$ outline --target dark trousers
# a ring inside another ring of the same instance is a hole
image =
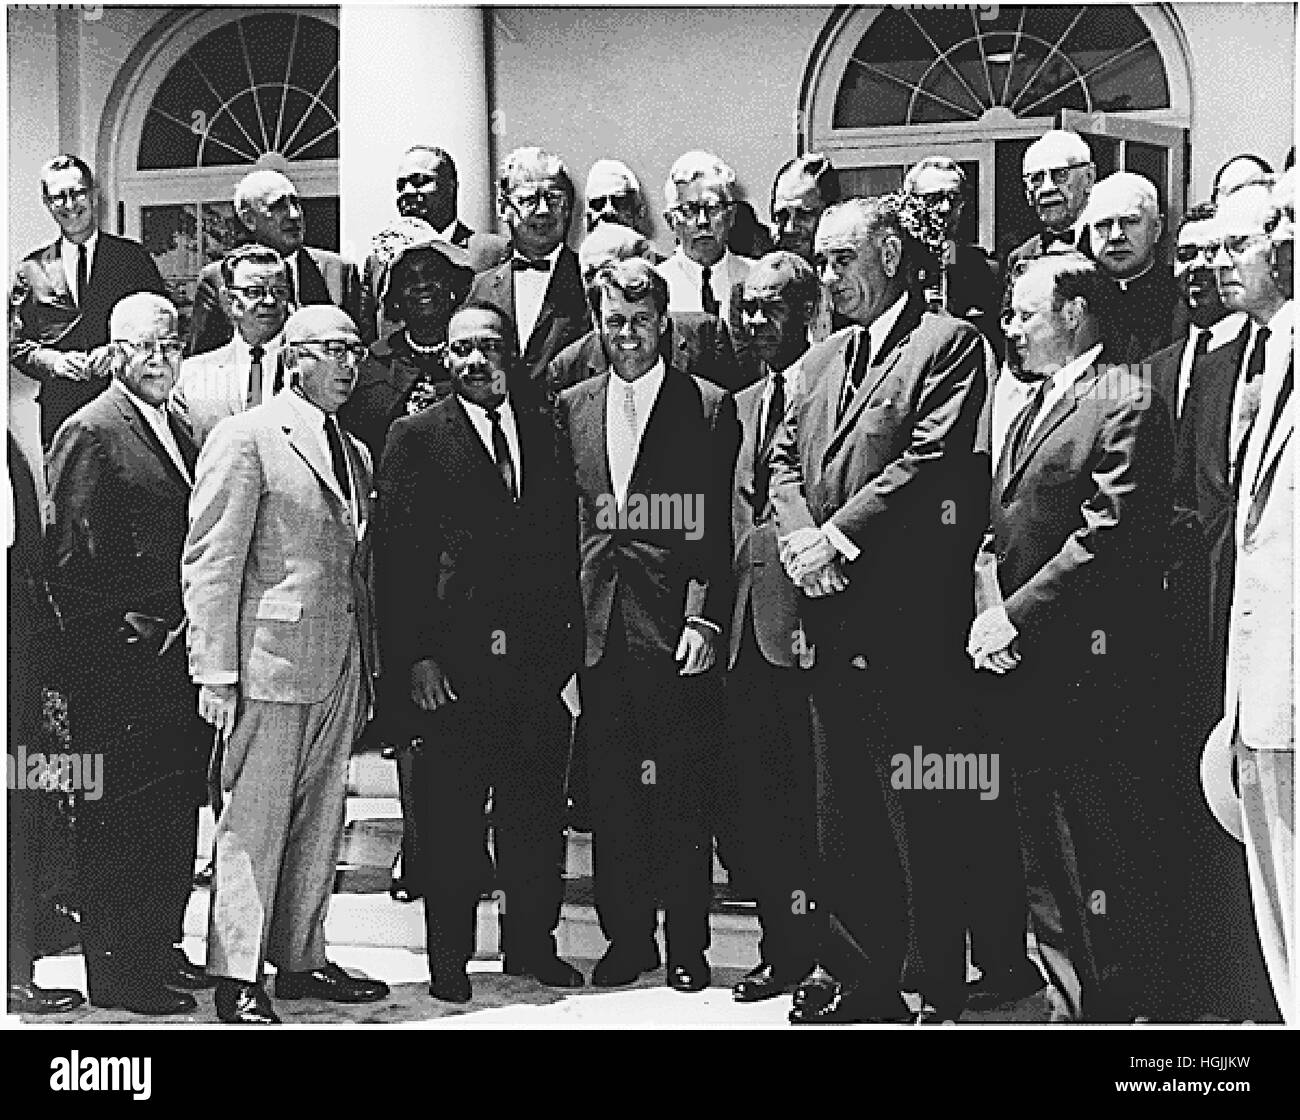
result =
[[[890,755],[897,750],[887,726],[888,693],[869,673],[844,665],[825,665],[815,670],[812,697],[819,861],[817,935],[819,960],[840,982],[868,990],[887,1004],[897,1003],[900,976],[907,945],[907,889],[903,808],[890,783]]]
[[[556,952],[553,934],[559,923],[562,895],[564,780],[569,718],[557,694],[538,687],[519,686],[510,694],[459,700],[431,715],[423,743],[415,754],[414,779],[421,861],[408,869],[418,874],[424,895],[427,944],[431,969],[462,970],[475,949],[476,906],[483,890],[493,885],[501,912],[501,941],[506,958],[525,961],[548,957]],[[492,799],[494,878],[485,848],[485,803],[490,790]]]
[[[721,740],[720,687],[712,673],[682,678],[671,658],[632,658],[616,626],[612,629],[601,662],[582,675],[581,696],[588,728],[589,772],[592,806],[595,894],[602,931],[611,943],[633,948],[654,943],[657,899],[663,901],[669,959],[703,952],[709,944],[712,850],[706,810],[713,769],[709,761]]]
[[[192,777],[175,774],[125,796],[107,796],[95,802],[79,797],[77,812],[77,841],[81,905],[81,933],[91,999],[98,1002],[106,989],[155,979],[162,957],[182,923],[190,892],[196,848],[198,814]],[[106,761],[106,783],[111,780],[111,763]]]
[[[30,982],[36,953],[37,916],[38,908],[35,861],[38,850],[35,841],[39,827],[40,791],[12,789],[7,790],[7,828],[8,982],[24,984]]]
[[[718,771],[716,805],[719,853],[738,891],[756,901],[761,926],[760,959],[783,976],[803,977],[815,959],[813,916],[815,911],[816,823],[808,674],[800,669],[774,666],[761,655],[748,622],[740,653],[726,680],[727,748]]]

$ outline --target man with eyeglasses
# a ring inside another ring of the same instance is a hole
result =
[[[1289,282],[1276,266],[1279,251],[1293,236],[1293,194],[1289,203],[1269,184],[1251,183],[1221,197],[1215,225],[1219,246],[1213,261],[1225,305],[1248,314],[1260,329],[1256,345],[1264,348],[1262,373],[1246,380],[1238,394],[1239,427],[1246,429],[1232,466],[1236,503],[1231,532],[1236,554],[1229,623],[1223,723],[1207,744],[1201,774],[1219,772],[1222,787],[1231,788],[1228,770],[1234,762],[1237,776],[1235,803],[1217,811],[1223,826],[1244,842],[1257,929],[1276,1000],[1286,1021],[1294,1021],[1294,759],[1294,473],[1295,469],[1294,306]]]
[[[1073,249],[1088,254],[1089,248],[1080,220],[1096,177],[1095,165],[1086,142],[1076,133],[1066,130],[1050,130],[1029,146],[1022,159],[1022,176],[1026,198],[1043,228],[1009,253],[1003,275],[1009,276],[1014,265],[1022,259],[1041,255],[1048,251]]]
[[[932,306],[969,321],[978,328],[989,342],[996,357],[1003,353],[1003,339],[999,327],[997,283],[987,257],[978,245],[957,241],[956,237],[966,200],[966,177],[959,163],[946,156],[928,156],[912,166],[904,177],[903,190],[923,201],[943,223],[944,239],[940,258],[927,268],[927,275],[923,281]]]
[[[276,250],[254,243],[234,250],[220,262],[223,281],[223,299],[235,332],[230,342],[216,350],[185,360],[171,400],[171,407],[199,449],[218,421],[255,406],[284,388],[284,374],[282,330],[289,313],[289,289],[286,265]]]
[[[336,307],[313,306],[296,311],[284,326],[285,365],[291,388],[215,425],[198,459],[181,579],[189,628],[190,676],[199,687],[198,712],[225,741],[219,780],[225,798],[215,835],[216,859],[208,925],[208,971],[217,978],[216,1011],[223,1023],[267,1024],[279,1022],[263,984],[263,961],[276,965],[276,995],[281,999],[313,998],[346,1003],[372,1002],[388,995],[386,984],[352,977],[326,958],[324,927],[341,836],[348,758],[371,705],[371,674],[375,667],[370,590],[371,461],[364,444],[340,429],[335,414],[350,395],[365,348],[352,321]]]
[[[176,1015],[195,1010],[195,998],[177,988],[203,988],[210,983],[175,944],[189,897],[209,732],[195,714],[195,692],[186,672],[180,567],[195,460],[194,450],[165,407],[182,359],[176,310],[163,296],[140,292],[118,302],[109,320],[115,377],[106,391],[67,419],[54,438],[47,462],[53,520],[45,540],[50,589],[63,621],[69,668],[68,704],[74,749],[84,757],[102,758],[104,782],[99,795],[86,788],[78,796],[76,830],[80,886],[81,933],[91,1005],[147,1015]]]
[[[423,890],[432,996],[458,1004],[473,996],[466,966],[475,949],[475,910],[482,893],[494,885],[501,890],[501,935],[505,972],[559,988],[583,987],[583,974],[557,956],[555,938],[562,902],[564,787],[569,718],[559,693],[580,665],[581,645],[576,509],[572,487],[557,456],[550,412],[511,393],[509,368],[518,359],[514,329],[503,309],[471,300],[454,313],[448,326],[448,366],[454,393],[416,416],[398,419],[391,429],[378,479],[384,518],[376,549],[378,604],[386,670],[395,680],[406,722],[421,738],[415,761],[416,810],[424,859],[406,872]],[[484,865],[483,806],[490,793],[493,806],[493,868]]]
[[[565,243],[573,211],[575,187],[562,160],[537,146],[513,150],[504,159],[498,184],[498,208],[511,232],[512,257],[498,266],[477,275],[469,297],[493,303],[507,312],[516,328],[520,360],[512,371],[513,389],[531,381],[536,392],[542,391],[547,364],[563,349],[587,331],[587,306],[576,254]]]
[[[692,311],[718,315],[737,338],[733,304],[739,305],[738,285],[742,285],[754,261],[731,252],[727,245],[734,221],[735,185],[735,172],[711,152],[691,151],[680,157],[671,168],[664,189],[666,208],[664,216],[678,243],[673,255],[657,267],[669,286],[669,311]]]
[[[1126,171],[1113,174],[1095,184],[1081,219],[1086,227],[1092,256],[1120,291],[1116,321],[1105,325],[1108,338],[1108,352],[1114,362],[1141,363],[1171,341],[1180,297],[1178,287],[1170,271],[1160,261],[1164,226],[1155,185],[1145,177]]]
[[[17,329],[10,335],[10,362],[21,373],[40,383],[41,443],[47,449],[61,422],[104,390],[112,372],[103,347],[109,340],[110,311],[123,297],[141,290],[163,295],[166,288],[153,259],[141,243],[99,230],[98,196],[91,168],[75,155],[60,155],[45,163],[40,171],[42,198],[46,208],[60,229],[59,239],[28,254],[19,265],[10,294],[10,309],[16,313]]]
[[[458,217],[458,172],[454,160],[443,148],[419,143],[407,149],[397,166],[395,183],[397,211],[402,218],[428,222],[434,238],[466,250],[472,270],[476,273],[497,266],[509,253],[509,242],[498,234],[473,230]],[[384,338],[401,323],[385,319],[382,293],[385,289],[389,257],[372,251],[366,259],[362,275],[366,304],[363,313],[363,337]]]
[[[590,167],[584,192],[584,223],[586,232],[590,235],[600,223],[614,223],[648,236],[650,231],[647,209],[638,178],[625,163],[612,159],[599,159]],[[655,263],[662,259],[653,246],[649,246]]]
[[[305,245],[305,212],[296,187],[283,173],[261,167],[243,177],[235,186],[233,199],[235,216],[245,239],[276,250],[286,261],[290,301],[294,308],[330,303],[342,309],[355,322],[361,322],[362,287],[357,265],[333,252]],[[204,266],[199,277],[191,319],[187,356],[194,356],[216,350],[232,338],[233,328],[221,299],[224,283],[219,260]]]

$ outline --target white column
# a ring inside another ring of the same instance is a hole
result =
[[[340,174],[341,244],[344,255],[364,261],[372,235],[396,217],[394,184],[396,167],[402,152],[415,143],[426,143],[446,149],[459,169],[459,216],[476,230],[494,230],[485,15],[480,7],[357,6],[344,2],[340,8]]]

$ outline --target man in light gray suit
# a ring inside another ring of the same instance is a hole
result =
[[[215,426],[198,461],[182,570],[192,679],[199,685],[199,712],[227,741],[219,779],[226,801],[216,831],[216,865],[208,932],[209,966],[217,979],[216,1006],[222,1022],[278,1023],[262,983],[263,959],[277,965],[276,994],[281,1000],[311,997],[343,1002],[370,1002],[388,995],[384,983],[351,977],[325,957],[324,925],[341,834],[347,761],[369,707],[372,651],[368,529],[371,512],[372,465],[363,444],[340,431],[335,414],[353,389],[356,365],[365,350],[349,316],[330,306],[311,306],[293,314],[285,327],[286,364],[293,388]]]
[[[185,360],[168,405],[200,449],[217,422],[261,403],[283,387],[282,330],[291,311],[289,286],[285,263],[275,250],[252,242],[231,252],[221,262],[224,300],[234,332],[232,340],[218,349]]]

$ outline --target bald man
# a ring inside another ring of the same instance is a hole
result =
[[[291,386],[262,404],[218,423],[205,442],[197,467],[182,569],[192,679],[199,686],[198,711],[226,743],[219,778],[225,798],[215,837],[216,865],[209,918],[209,972],[217,978],[216,1007],[222,1022],[264,1024],[278,1021],[261,981],[264,959],[277,966],[276,993],[280,999],[316,998],[353,1004],[385,998],[388,989],[380,982],[354,978],[326,959],[324,926],[343,823],[347,760],[369,708],[373,660],[369,571],[372,465],[364,445],[338,428],[336,413],[351,393],[364,347],[350,318],[334,307],[309,307],[296,312],[285,325],[285,365]]]
[[[1108,351],[1116,362],[1139,363],[1171,343],[1175,328],[1175,313],[1181,302],[1177,283],[1160,258],[1164,227],[1155,185],[1145,177],[1129,172],[1116,172],[1095,184],[1081,218],[1087,233],[1090,254],[1120,290],[1116,321],[1102,326],[1107,333]]]
[[[70,660],[69,712],[74,748],[80,756],[101,758],[103,783],[78,790],[77,832],[82,938],[91,1004],[150,1016],[193,1012],[194,998],[173,988],[202,988],[207,980],[173,945],[188,899],[209,734],[194,714],[195,697],[185,667],[179,571],[195,453],[165,405],[180,368],[181,348],[174,305],[154,293],[137,293],[116,303],[108,323],[114,375],[107,390],[67,418],[54,437],[47,468],[53,519],[45,540],[50,587],[65,627]]]
[[[1080,219],[1096,178],[1096,171],[1088,145],[1079,134],[1066,130],[1050,130],[1027,148],[1022,161],[1022,174],[1026,199],[1035,212],[1042,229],[1008,254],[1004,276],[1009,276],[1012,268],[1021,259],[1038,256],[1052,249],[1076,249],[1086,254],[1088,250]]]
[[[306,225],[304,209],[295,185],[282,173],[261,167],[245,176],[236,186],[233,199],[236,219],[242,228],[243,239],[273,248],[287,261],[291,304],[296,307],[330,303],[344,310],[354,322],[361,322],[363,288],[357,266],[333,252],[305,246]],[[219,260],[202,268],[192,310],[187,357],[213,351],[231,340],[233,332],[221,294],[224,284]]]

